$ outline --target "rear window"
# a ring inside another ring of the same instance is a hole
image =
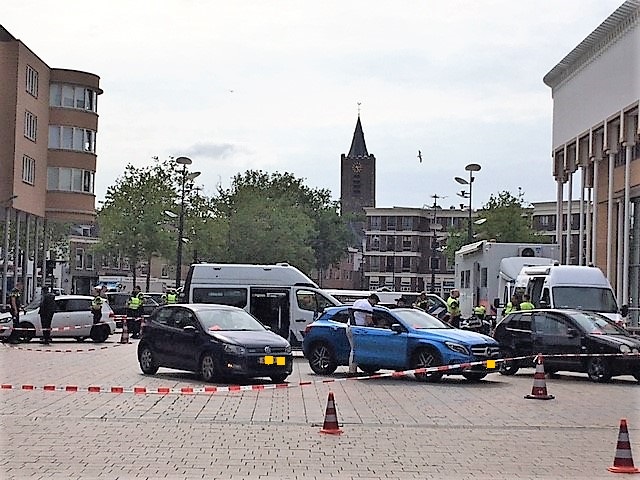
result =
[[[91,300],[87,299],[66,299],[64,300],[59,300],[56,302],[57,304],[58,311],[65,312],[85,311],[89,311],[91,304]]]

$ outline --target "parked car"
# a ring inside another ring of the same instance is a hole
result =
[[[106,292],[107,300],[115,315],[119,317],[128,315],[128,304],[132,294],[125,292]],[[144,316],[149,316],[160,304],[150,297],[145,293],[143,293],[144,297],[144,301],[140,313]],[[122,328],[122,322],[120,318],[116,318],[116,323],[118,328]]]
[[[138,347],[138,360],[143,373],[152,375],[156,373],[159,367],[165,367],[196,372],[207,382],[229,378],[270,377],[273,382],[281,383],[291,374],[293,366],[291,347],[288,341],[270,330],[244,310],[236,307],[216,304],[173,304],[160,307],[151,315],[145,325]]]
[[[57,310],[53,316],[51,326],[52,330],[51,335],[52,339],[67,337],[82,341],[87,338],[91,338],[94,342],[99,343],[105,342],[115,331],[116,326],[113,317],[113,311],[107,303],[103,303],[101,321],[99,325],[93,325],[93,314],[90,309],[93,297],[82,295],[57,295],[55,299]],[[20,315],[19,330],[16,330],[18,339],[27,342],[33,338],[42,336],[42,330],[39,312],[39,299],[29,304],[26,308],[26,312]]]
[[[364,372],[373,373],[380,369],[406,370],[496,359],[500,357],[500,347],[494,339],[486,335],[455,329],[420,309],[410,308],[396,308],[392,310],[382,307],[374,307],[373,316],[375,327],[352,326],[355,342],[355,360]],[[327,308],[320,318],[307,327],[303,343],[303,351],[314,373],[324,375],[333,373],[339,365],[348,365],[350,347],[346,334],[346,323],[353,310],[349,305]],[[460,370],[416,374],[417,378],[428,381],[439,381],[444,374],[460,374],[470,380],[480,380],[490,372],[481,364]]]
[[[494,338],[502,345],[505,358],[543,354],[545,372],[551,374],[562,371],[585,372],[593,382],[607,382],[612,376],[631,374],[640,382],[640,356],[598,356],[598,354],[615,354],[638,353],[640,349],[640,338],[632,335],[613,321],[598,313],[574,310],[546,309],[514,312],[508,315],[495,327]],[[500,372],[505,375],[513,375],[522,367],[532,367],[532,359],[528,358],[523,360],[502,363]],[[572,356],[553,356],[564,354],[594,354],[588,357]]]
[[[10,337],[13,330],[13,321],[11,313],[9,311],[9,306],[0,308],[0,340],[5,340]]]

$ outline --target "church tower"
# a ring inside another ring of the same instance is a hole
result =
[[[349,153],[341,155],[341,186],[340,199],[342,215],[350,213],[359,214],[364,214],[363,207],[375,207],[375,178],[376,168],[374,155],[370,155],[367,150],[359,113]]]

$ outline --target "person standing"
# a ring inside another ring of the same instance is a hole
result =
[[[535,309],[535,305],[534,304],[530,302],[530,297],[528,294],[524,294],[522,298],[522,302],[519,305],[519,310],[531,310]]]
[[[140,325],[138,321],[142,307],[144,297],[139,286],[135,285],[128,303],[128,311],[127,326],[132,338],[139,338],[140,334]]]
[[[520,309],[520,303],[518,295],[514,294],[513,294],[511,298],[511,301],[507,303],[504,309],[503,314],[506,315],[512,313],[512,312]]]
[[[162,299],[163,305],[173,304],[177,303],[177,293],[175,289],[171,288],[169,288],[166,293],[162,296]]]
[[[373,326],[373,308],[380,300],[376,293],[372,293],[368,298],[355,301],[353,305],[353,315],[348,321],[346,329],[346,333],[350,346],[349,366],[348,375],[353,377],[357,372],[357,365],[355,362],[355,344],[352,329],[351,320],[353,319],[355,326]]]
[[[460,324],[460,310],[459,299],[460,293],[458,289],[453,289],[450,293],[450,295],[446,302],[447,304],[448,322],[455,328],[459,328]]]
[[[9,295],[9,301],[10,311],[12,318],[14,330],[11,334],[10,341],[15,344],[18,340],[19,334],[15,329],[19,328],[19,321],[20,311],[22,307],[21,297],[22,295],[22,282],[18,280],[15,284]]]
[[[91,309],[93,316],[93,324],[101,323],[102,315],[102,306],[105,301],[102,295],[102,287],[98,285],[98,286],[94,287],[95,295],[92,301],[91,305]]]
[[[43,287],[43,296],[39,308],[39,314],[41,322],[42,332],[42,343],[47,344],[51,344],[51,328],[53,315],[57,310],[57,306],[55,300],[55,296],[49,287]]]

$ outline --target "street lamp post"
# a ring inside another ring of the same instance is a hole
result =
[[[473,242],[472,210],[472,187],[474,179],[473,172],[481,171],[481,166],[478,164],[472,163],[465,166],[465,170],[469,172],[469,180],[459,177],[455,177],[455,180],[460,184],[469,186],[469,192],[461,191],[458,195],[466,199],[467,197],[469,201],[468,222],[468,244]]]
[[[187,180],[194,180],[201,172],[196,172],[188,173],[187,168],[188,165],[192,164],[192,160],[187,157],[177,157],[176,162],[182,166],[181,179],[181,200],[177,240],[176,263],[176,288],[180,288],[181,285],[182,249],[184,225],[186,184]]]
[[[432,195],[432,197],[434,200],[432,207],[433,213],[432,221],[429,227],[432,233],[431,240],[431,244],[429,264],[430,270],[430,287],[429,292],[433,294],[435,291],[435,270],[434,259],[436,258],[437,250],[437,235],[438,231],[442,230],[442,225],[436,223],[437,218],[436,215],[438,205],[437,204],[437,200],[441,197],[436,194]]]

